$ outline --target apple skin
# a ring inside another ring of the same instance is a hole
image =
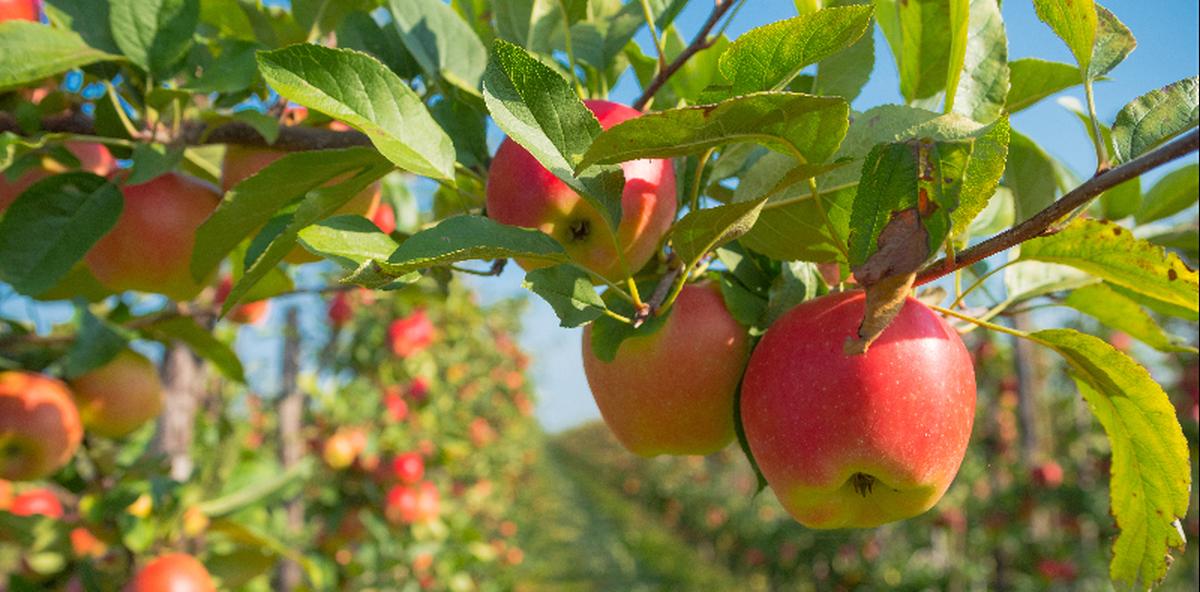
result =
[[[269,311],[270,305],[270,300],[259,300],[237,305],[224,317],[230,321],[238,324],[259,325],[264,321]],[[232,290],[233,284],[231,276],[224,276],[219,283],[213,302],[218,306],[222,305]]]
[[[863,356],[846,356],[842,344],[857,331],[865,309],[863,292],[849,292],[819,298],[796,306],[772,325],[752,354],[742,385],[741,415],[749,447],[769,485],[785,508],[800,523],[811,528],[868,528],[922,514],[940,499],[956,475],[969,441],[975,412],[976,388],[971,358],[961,339],[938,315],[911,297],[893,322]]]
[[[230,145],[225,152],[222,170],[222,190],[226,193],[243,180],[255,174],[270,164],[288,154],[286,151]],[[380,203],[382,192],[382,184],[377,181],[353,197],[331,215],[360,215],[372,219]],[[322,259],[297,244],[284,258],[287,263],[300,264],[315,262]],[[335,185],[349,177],[343,176],[331,180],[327,185]]]
[[[1064,472],[1062,466],[1054,461],[1047,461],[1036,466],[1031,470],[1030,475],[1032,483],[1039,487],[1047,489],[1055,489],[1062,485],[1064,478]]]
[[[408,484],[414,484],[420,482],[424,475],[425,470],[424,461],[418,452],[407,452],[396,456],[392,463],[392,470],[396,477],[402,482]]]
[[[621,163],[626,181],[622,196],[622,218],[615,232],[629,269],[623,267],[610,237],[602,230],[606,224],[594,207],[546,169],[524,148],[510,139],[505,139],[500,146],[490,167],[486,191],[487,216],[505,224],[538,229],[555,238],[575,261],[609,279],[620,279],[644,266],[659,249],[659,243],[671,225],[677,209],[674,169],[670,160],[638,160]],[[584,103],[596,116],[602,128],[606,129],[640,115],[636,109],[608,101],[591,100]],[[527,270],[539,266],[519,259],[519,264]]]
[[[585,328],[583,336],[583,356],[585,375],[605,422],[625,448],[643,457],[662,454],[703,455],[720,451],[734,438],[735,392],[749,353],[749,340],[746,330],[730,315],[715,285],[705,283],[686,286],[680,293],[663,326],[651,334],[629,338],[622,342],[613,361],[608,364],[595,356],[591,346],[592,325]]]
[[[123,186],[124,208],[116,225],[94,245],[85,257],[89,269],[104,286],[115,291],[131,290],[163,294],[177,301],[188,301],[195,297],[208,282],[197,282],[192,277],[190,268],[196,232],[200,226],[216,208],[220,199],[214,188],[200,180],[177,173],[168,173],[141,184]]]
[[[385,203],[381,203],[372,216],[372,221],[384,234],[390,234],[394,232],[397,227],[395,211],[392,205]]]
[[[126,588],[126,592],[216,592],[216,588],[209,573],[202,563],[192,556],[181,553],[174,553],[160,556],[146,564],[136,575]]]
[[[440,515],[440,494],[435,484],[426,480],[414,486],[406,485],[397,485],[390,489],[386,496],[385,516],[391,522],[397,524],[410,524],[435,520]]]
[[[388,330],[389,342],[394,355],[400,358],[405,358],[427,348],[434,340],[436,336],[436,330],[423,309],[418,309],[406,317],[395,320],[390,324]]]
[[[342,327],[353,318],[353,306],[347,293],[343,291],[339,291],[334,294],[327,309],[327,314],[331,324],[335,327]]]
[[[22,20],[38,22],[40,19],[40,0],[0,0],[0,22],[11,20]]]
[[[18,481],[39,479],[56,471],[66,464],[74,454],[82,439],[83,430],[80,417],[67,387],[59,381],[39,374],[21,371],[0,372],[0,479]]]
[[[121,438],[128,435],[159,415],[163,406],[163,387],[154,364],[147,358],[131,350],[126,349],[120,352],[109,362],[70,381],[76,404],[85,427],[90,431],[109,438]]]
[[[7,180],[6,176],[0,171],[0,212],[6,210],[17,197],[34,183],[51,175],[68,171],[62,164],[47,158],[43,166],[31,168],[12,181]],[[64,142],[63,146],[80,161],[79,170],[107,177],[115,169],[116,163],[106,147],[100,144],[85,142]],[[4,9],[0,4],[0,12]]]
[[[19,516],[30,516],[39,515],[60,520],[64,514],[64,509],[58,497],[50,490],[42,488],[27,491],[14,497],[8,510],[11,514]]]

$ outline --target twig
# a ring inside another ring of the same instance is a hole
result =
[[[709,39],[709,34],[729,9],[736,3],[732,0],[715,0],[713,11],[691,42],[674,60],[657,74],[646,87],[642,94],[633,104],[634,109],[643,110],[651,99],[672,76],[692,57],[697,53],[711,46],[716,39]]]
[[[1193,129],[1182,136],[1139,157],[1114,168],[1099,173],[1025,221],[974,246],[958,253],[952,262],[942,258],[919,271],[916,286],[927,283],[1031,239],[1057,232],[1055,224],[1076,209],[1081,207],[1108,189],[1139,176],[1145,172],[1184,156],[1200,149],[1200,130]]]

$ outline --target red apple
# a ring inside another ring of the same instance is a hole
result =
[[[407,317],[393,321],[390,325],[388,331],[390,345],[393,352],[397,357],[404,358],[409,356],[428,347],[434,341],[436,330],[423,309],[418,309]]]
[[[224,158],[222,170],[222,188],[226,193],[239,183],[289,153],[271,149],[229,145]],[[371,218],[379,204],[382,192],[381,183],[375,182],[348,201],[331,215],[360,215]],[[298,244],[285,257],[286,263],[299,264],[319,261],[320,257],[312,254]],[[332,179],[326,186],[334,185],[347,179],[351,175],[344,175]]]
[[[8,511],[16,516],[28,516],[39,515],[57,519],[63,518],[64,512],[63,506],[56,495],[48,489],[40,488],[27,491],[14,497]]]
[[[90,558],[97,559],[104,556],[107,552],[107,545],[95,536],[91,531],[84,527],[76,527],[70,531],[69,536],[73,554],[79,558]]]
[[[254,325],[261,324],[265,319],[269,310],[270,300],[260,300],[237,305],[224,318],[236,323]],[[231,276],[224,276],[218,286],[214,301],[216,306],[222,306],[232,289],[233,284]]]
[[[1063,482],[1064,472],[1061,466],[1056,462],[1052,461],[1048,461],[1038,465],[1031,470],[1031,480],[1036,486],[1048,489],[1053,489],[1059,487]]]
[[[687,285],[680,293],[663,326],[653,333],[629,338],[622,342],[612,362],[605,362],[596,357],[591,348],[592,326],[585,328],[583,339],[583,360],[587,380],[604,420],[620,442],[630,451],[645,456],[664,454],[710,454],[723,448],[734,438],[734,397],[748,354],[748,335],[729,313],[716,287],[710,284]]]
[[[82,439],[82,426],[78,412],[67,388],[63,383],[42,375],[21,371],[0,372],[0,479],[13,480],[32,480],[44,477],[60,469],[74,454]]]
[[[1065,560],[1043,559],[1037,562],[1038,573],[1047,580],[1052,582],[1057,581],[1062,581],[1067,582],[1075,580],[1078,575],[1078,568],[1070,561]]]
[[[418,403],[424,402],[428,397],[430,390],[430,386],[429,381],[421,377],[415,377],[410,383],[407,390],[408,396]]]
[[[622,197],[622,217],[615,234],[628,268],[623,267],[612,239],[605,230],[605,222],[596,209],[546,169],[525,149],[509,138],[500,145],[490,168],[486,191],[487,216],[505,224],[538,229],[555,238],[576,262],[610,279],[622,278],[644,266],[658,250],[660,242],[671,225],[676,212],[676,193],[674,171],[670,160],[638,160],[622,163],[625,181]],[[584,102],[605,130],[641,114],[635,109],[613,102],[593,100]],[[528,270],[535,266],[528,262],[517,261]]]
[[[409,411],[408,404],[404,399],[398,387],[389,387],[387,391],[384,395],[384,404],[392,421],[397,422],[403,421],[408,415]]]
[[[147,358],[131,350],[126,349],[119,353],[113,360],[70,381],[76,404],[85,427],[91,431],[109,438],[124,437],[158,416],[163,407],[163,387],[154,364]]]
[[[40,0],[0,0],[0,22],[11,20],[24,20],[36,22],[40,20]]]
[[[753,353],[743,381],[741,411],[746,437],[756,462],[783,506],[801,523],[812,528],[868,528],[918,515],[935,505],[954,479],[965,453],[973,423],[976,392],[971,358],[960,337],[937,315],[915,299],[908,299],[897,317],[865,355],[849,356],[842,351],[846,340],[856,334],[866,306],[861,291],[827,296],[798,305],[771,326]]]
[[[51,175],[69,170],[59,162],[47,157],[43,159],[43,165],[26,171],[13,181],[9,181],[4,174],[0,171],[0,212],[4,211],[23,192],[34,183]],[[65,148],[77,158],[80,164],[79,170],[93,173],[105,177],[115,169],[115,162],[108,150],[101,144],[85,142],[64,142]],[[4,6],[0,0],[0,21],[7,20],[3,18]]]
[[[385,203],[381,203],[372,217],[372,221],[383,233],[390,234],[395,231],[397,227],[395,211],[391,204]]]
[[[207,283],[193,280],[190,270],[195,235],[199,227],[218,205],[220,197],[212,186],[197,179],[178,173],[168,173],[141,184],[123,186],[124,208],[115,227],[93,246],[85,258],[88,267],[103,285],[116,291],[132,290],[163,294],[177,301],[187,301],[196,296]]]
[[[386,502],[385,514],[389,521],[400,524],[410,524],[429,521],[437,518],[440,512],[440,495],[434,483],[426,481],[415,486],[397,485],[388,492]]]
[[[216,588],[209,573],[202,563],[190,555],[179,553],[173,553],[158,557],[145,565],[136,575],[126,588],[126,592],[216,592]]]
[[[414,484],[418,482],[423,478],[425,470],[424,462],[420,454],[415,452],[406,452],[395,457],[392,463],[392,470],[396,477],[402,482],[408,484]]]
[[[328,317],[331,323],[335,327],[342,327],[353,318],[353,308],[351,304],[350,299],[346,292],[342,291],[338,291],[333,295],[328,308]]]
[[[494,441],[497,436],[496,432],[487,421],[483,417],[478,417],[473,419],[469,425],[469,437],[475,447],[482,448]]]

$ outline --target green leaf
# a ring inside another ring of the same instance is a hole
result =
[[[838,96],[850,102],[856,98],[869,79],[875,62],[873,27],[868,23],[867,32],[849,47],[833,54],[819,62],[813,84],[812,94],[823,96]],[[855,3],[870,3],[866,0],[859,0]]]
[[[1123,61],[1136,48],[1136,41],[1131,32],[1115,15],[1097,3],[1095,7],[1098,19],[1096,31],[1095,44],[1087,70],[1089,80],[1097,80],[1109,72]]]
[[[948,31],[947,75],[944,87],[945,93],[944,102],[948,112],[956,105],[958,86],[967,56],[967,48],[969,40],[969,32],[978,35],[978,31],[971,31],[970,28],[978,28],[979,22],[970,12],[974,5],[983,5],[982,1],[962,0],[947,0],[948,15],[947,19]],[[993,5],[997,14],[999,9]],[[1006,55],[1006,46],[1003,51]]]
[[[120,57],[91,47],[76,33],[32,22],[12,20],[0,23],[0,91],[28,85],[70,70],[98,62],[121,59]]]
[[[561,327],[576,327],[592,321],[602,316],[607,307],[596,292],[592,281],[586,272],[573,265],[560,264],[554,266],[536,269],[527,273],[522,285],[540,296],[550,304],[559,318]]]
[[[117,54],[121,52],[114,39],[110,29],[109,2],[98,2],[94,0],[45,0],[44,9],[51,23],[60,29],[76,31],[90,47],[112,54]]]
[[[952,76],[948,82],[947,103],[952,104],[954,113],[959,113],[979,122],[987,123],[997,120],[1003,113],[1010,86],[1006,32],[998,0],[970,0],[969,21],[963,59],[960,63],[962,77]],[[956,90],[952,97],[949,91],[950,87]]]
[[[1099,201],[1103,217],[1110,220],[1119,220],[1137,212],[1142,204],[1141,177],[1135,177],[1116,186],[1101,194]]]
[[[816,199],[806,184],[798,183],[770,197],[753,228],[740,241],[744,245],[773,258],[783,260],[832,261],[840,258],[839,244],[843,244],[849,232],[850,209],[855,193],[854,186],[819,193]],[[758,160],[747,173],[742,176],[733,198],[734,202],[750,201],[767,194],[785,183],[787,177],[796,165],[794,160],[778,153],[770,153]],[[821,212],[823,207],[837,235],[832,236]]]
[[[1191,470],[1187,443],[1168,396],[1143,367],[1100,339],[1068,329],[1053,329],[1032,333],[1029,338],[1056,351],[1066,359],[1079,390],[1107,434],[1112,452],[1110,499],[1112,512],[1120,532],[1113,546],[1114,553],[1110,568],[1110,578],[1133,588],[1150,588],[1166,574],[1172,549],[1183,549],[1186,541],[1179,521],[1188,513]]]
[[[207,278],[225,257],[247,237],[255,233],[276,215],[282,208],[338,177],[383,165],[388,162],[370,148],[350,148],[348,149],[290,153],[273,162],[242,182],[226,193],[216,210],[197,230],[191,269],[194,278]]]
[[[230,346],[216,338],[210,329],[202,326],[190,317],[173,317],[152,323],[141,329],[145,334],[165,343],[176,341],[186,344],[190,350],[212,363],[223,376],[238,383],[245,383],[244,369],[237,355]]]
[[[282,472],[278,472],[269,478],[256,480],[250,485],[216,498],[199,503],[195,508],[205,515],[214,518],[225,516],[257,504],[295,484],[308,482],[315,470],[313,457],[306,457]],[[280,541],[278,544],[281,554],[287,555],[293,552],[290,544]]]
[[[972,146],[959,193],[957,207],[950,212],[952,227],[950,231],[950,237],[957,236],[967,230],[971,223],[985,208],[994,195],[1005,168],[1008,157],[1011,132],[1008,117],[1003,117],[979,131],[972,142]]]
[[[1200,310],[1200,273],[1190,269],[1175,253],[1167,253],[1163,248],[1134,237],[1130,231],[1113,223],[1079,218],[1058,233],[1022,243],[1020,259],[1066,264],[1143,295],[1194,311]]]
[[[1061,91],[1071,88],[1082,83],[1082,77],[1078,67],[1063,63],[1042,60],[1035,58],[1023,58],[1009,62],[1011,84],[1006,101],[1006,110],[1011,114],[1032,106],[1041,100]]]
[[[481,216],[462,215],[445,219],[432,227],[417,233],[402,243],[386,262],[381,264],[384,270],[395,276],[435,266],[470,260],[510,258],[520,258],[552,263],[562,263],[567,261],[567,255],[561,245],[551,237],[540,231],[509,226]]]
[[[1194,163],[1169,173],[1154,184],[1146,194],[1142,207],[1134,216],[1138,224],[1144,224],[1165,218],[1182,211],[1195,204],[1200,193],[1200,166]]]
[[[782,90],[806,67],[850,46],[863,36],[871,21],[872,9],[868,4],[826,9],[766,25],[744,33],[722,54],[719,62],[721,74],[730,82],[729,96],[742,95],[760,91]]]
[[[454,181],[454,150],[452,141],[432,118],[417,94],[395,74],[369,55],[351,50],[332,49],[314,45],[304,44],[258,54],[260,70],[267,81],[275,90],[288,99],[342,121],[367,135],[378,150],[398,167],[420,175]]]
[[[1128,104],[1118,113],[1112,129],[1112,138],[1116,162],[1132,160],[1181,133],[1197,126],[1200,121],[1200,79],[1194,76],[1170,84],[1141,96]]]
[[[1103,324],[1111,328],[1122,331],[1156,349],[1165,352],[1187,352],[1196,353],[1197,349],[1189,346],[1181,340],[1165,333],[1161,327],[1133,300],[1115,291],[1103,283],[1095,283],[1073,290],[1063,302],[1063,304],[1095,318]]]
[[[133,163],[132,172],[124,182],[130,185],[144,183],[175,169],[183,157],[183,146],[177,146],[169,148],[163,144],[137,143],[133,149],[132,157]]]
[[[672,227],[670,236],[674,250],[689,267],[693,265],[710,251],[744,235],[753,227],[767,200],[765,196],[755,200],[740,202],[690,212]]]
[[[117,187],[101,177],[89,173],[73,172],[50,177],[33,184],[14,201],[0,220],[0,277],[17,291],[29,295],[37,295],[52,287],[72,269],[101,237],[115,225],[123,207],[123,198]]]
[[[918,208],[919,173],[918,167],[918,147],[908,142],[882,143],[865,158],[861,179],[853,205],[848,244],[851,267],[862,266],[878,249],[878,238],[897,212]],[[931,234],[927,242],[937,245]]]
[[[264,233],[270,232],[271,239],[265,250],[256,253],[253,248],[246,259],[254,258],[247,266],[245,273],[234,285],[222,306],[222,315],[228,313],[260,281],[271,274],[295,244],[299,231],[329,217],[349,200],[391,171],[391,163],[378,163],[357,171],[351,176],[334,184],[311,190],[299,204],[293,214],[280,216],[282,229],[269,227]],[[259,173],[243,182],[239,187],[263,174]],[[215,215],[207,220],[201,229],[213,222]],[[196,265],[195,254],[193,260],[193,270]],[[228,202],[222,201],[222,207]]]
[[[361,216],[353,215],[333,216],[299,231],[298,237],[301,244],[309,251],[324,258],[330,259],[347,269],[354,270],[371,260],[386,260],[398,246],[395,240],[383,232],[369,220]]]
[[[278,137],[281,125],[277,118],[255,110],[243,110],[233,113],[232,118],[233,120],[245,123],[250,126],[269,144],[274,144]]]
[[[165,79],[172,75],[192,46],[193,36],[199,23],[199,0],[110,0],[110,25],[113,38],[122,51],[131,61],[159,79]]]
[[[662,328],[675,309],[673,308],[661,315],[652,315],[640,326],[635,328],[629,323],[623,322],[606,315],[596,319],[590,327],[591,337],[589,344],[597,358],[605,362],[612,362],[617,354],[622,343],[628,339],[649,337]],[[615,296],[610,289],[603,294],[603,300],[609,309],[628,318],[632,318],[636,312],[631,304],[625,299]],[[639,291],[646,294],[653,293],[654,284],[639,283]]]
[[[1007,265],[1004,270],[1004,283],[1007,294],[1004,303],[1007,306],[1056,292],[1072,290],[1101,281],[1070,266],[1029,260],[1018,260]]]
[[[802,163],[824,163],[836,151],[847,130],[849,109],[844,100],[834,97],[820,97],[796,93],[758,93],[725,100],[714,105],[681,108],[650,113],[614,126],[599,136],[587,151],[580,166],[601,163],[607,164],[645,158],[667,158],[698,153],[727,144],[754,141],[794,157]]]
[[[347,15],[337,29],[338,47],[358,50],[372,55],[403,79],[414,78],[420,71],[420,67],[409,52],[395,27],[382,27],[368,14],[355,12]]]
[[[127,347],[129,338],[121,328],[95,316],[87,307],[80,307],[80,328],[77,336],[66,355],[63,373],[65,378],[73,379],[108,363]]]
[[[528,150],[543,166],[603,213],[610,229],[616,229],[621,218],[621,197],[624,185],[623,174],[619,167],[589,167],[581,161],[584,153],[601,132],[600,124],[578,97],[565,79],[519,46],[498,39],[494,42],[492,56],[483,83],[485,102],[496,124],[513,140]]]
[[[1005,185],[1013,192],[1017,223],[1022,222],[1051,204],[1055,199],[1059,185],[1054,160],[1030,138],[1012,130],[1009,145],[1009,155],[1004,174]]]
[[[945,0],[876,0],[876,17],[895,58],[899,73],[901,93],[907,103],[929,97],[945,89],[950,61],[951,38],[950,3]]]
[[[791,262],[783,265],[780,274],[772,283],[769,290],[768,302],[763,323],[768,327],[785,313],[798,304],[827,294],[829,290],[820,273],[816,264],[804,262]]]
[[[1076,59],[1081,71],[1088,71],[1096,42],[1099,19],[1094,0],[1033,0],[1034,5],[1039,18],[1048,25],[1065,43]]]
[[[486,49],[473,30],[451,7],[441,0],[390,0],[389,7],[402,41],[412,56],[426,73],[435,78],[441,78],[471,93],[478,94],[480,84],[487,62]]]

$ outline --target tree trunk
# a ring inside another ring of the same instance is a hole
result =
[[[300,462],[305,454],[305,443],[302,432],[303,416],[306,400],[296,384],[300,368],[300,349],[301,341],[296,308],[288,308],[285,324],[285,336],[283,352],[282,387],[283,395],[278,408],[281,465],[285,470]],[[283,561],[278,569],[276,590],[289,591],[297,589],[303,582],[303,575],[300,566],[292,561]],[[304,507],[302,498],[298,496],[285,504],[289,534],[298,534],[304,526]]]
[[[203,362],[182,344],[175,343],[168,346],[161,368],[165,399],[163,412],[159,418],[156,439],[156,447],[169,457],[171,479],[184,482],[190,477],[194,465],[191,455],[191,444],[193,439],[195,418],[205,385]]]

